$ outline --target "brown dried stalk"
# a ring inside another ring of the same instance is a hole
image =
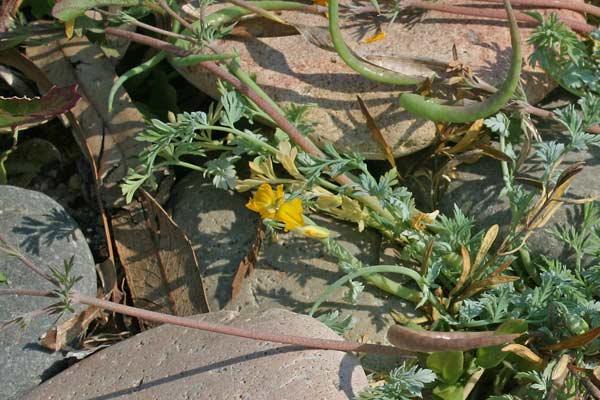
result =
[[[70,293],[69,299],[74,303],[83,304],[126,315],[150,322],[169,324],[216,333],[262,341],[301,346],[308,348],[349,352],[359,352],[391,356],[412,357],[413,354],[393,346],[361,343],[344,340],[337,340],[323,339],[261,331],[249,330],[243,328],[206,322],[189,318],[170,315],[119,304],[114,302],[86,296],[76,291]],[[20,295],[55,298],[56,294],[50,291],[19,289],[0,289],[0,295]]]

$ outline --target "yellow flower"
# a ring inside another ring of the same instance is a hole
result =
[[[278,185],[275,193],[270,185],[265,183],[260,186],[250,201],[246,205],[247,208],[260,214],[261,218],[266,218],[275,219],[285,224],[285,230],[288,231],[304,225],[304,220],[302,214],[302,200],[298,198],[288,201],[284,201],[283,185]]]
[[[426,224],[430,224],[430,223],[434,222],[440,211],[436,210],[436,211],[429,213],[418,212],[412,219],[412,227],[417,230],[423,230],[426,228]]]

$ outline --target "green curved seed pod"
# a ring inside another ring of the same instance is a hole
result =
[[[424,118],[435,121],[461,123],[468,123],[482,118],[486,118],[498,112],[511,98],[519,82],[522,64],[522,59],[520,37],[518,26],[509,0],[504,0],[504,4],[508,17],[510,28],[512,51],[510,68],[506,79],[497,92],[485,100],[481,102],[464,106],[452,106],[439,104],[436,99],[428,98],[414,94],[403,94],[399,97],[401,106],[411,113]]]
[[[363,76],[371,80],[379,82],[400,85],[414,85],[424,82],[423,78],[410,76],[388,71],[367,65],[359,60],[346,45],[343,40],[339,26],[338,0],[328,0],[329,25],[329,29],[332,41],[336,51],[345,63],[354,70]]]
[[[112,108],[115,96],[119,88],[129,79],[144,72],[148,71],[161,62],[167,55],[165,51],[160,51],[152,57],[143,63],[129,70],[118,78],[118,79],[113,85],[109,93],[108,104],[108,111],[112,113]]]

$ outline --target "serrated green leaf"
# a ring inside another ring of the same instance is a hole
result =
[[[61,114],[69,110],[76,104],[80,97],[76,90],[76,85],[64,87],[52,87],[48,93],[41,97],[27,98],[20,98],[14,97],[10,98],[0,97],[0,127],[10,127],[45,119]]]

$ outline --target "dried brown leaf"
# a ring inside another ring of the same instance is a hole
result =
[[[499,226],[496,224],[489,228],[485,235],[477,254],[474,262],[471,269],[476,270],[480,266],[496,238],[499,231]]]
[[[240,263],[237,270],[232,283],[232,288],[231,299],[234,300],[239,293],[241,289],[245,276],[249,274],[254,270],[265,234],[265,230],[264,226],[261,222],[257,227],[257,231],[255,239],[248,253]]]
[[[462,265],[462,270],[461,275],[454,288],[451,290],[450,295],[451,296],[461,290],[466,281],[469,276],[471,270],[471,266],[470,255],[468,251],[465,247],[461,245]]]
[[[51,327],[46,333],[41,342],[42,346],[52,351],[59,351],[65,348],[67,344],[79,337],[83,336],[87,330],[90,323],[101,315],[103,310],[96,307],[90,306],[59,325]]]
[[[490,145],[485,144],[481,144],[478,146],[482,151],[483,149],[483,153],[489,157],[512,164],[513,160],[512,158],[505,153],[497,149]]]
[[[570,349],[580,347],[585,345],[600,336],[600,327],[596,327],[582,334],[568,338],[555,344],[544,347],[543,350],[548,350],[552,351],[559,350]]]
[[[518,276],[493,276],[478,281],[469,286],[465,291],[460,297],[461,299],[468,298],[484,290],[489,287],[500,284],[508,283],[516,281],[520,279]]]
[[[378,126],[376,122],[371,115],[366,105],[362,99],[357,94],[357,99],[362,113],[365,118],[367,126],[374,140],[380,145],[386,156],[387,160],[393,168],[396,168],[395,158],[394,157],[392,148],[390,147]]]
[[[505,346],[502,349],[503,352],[510,352],[530,362],[539,366],[543,364],[544,360],[529,348],[520,344],[511,343]]]
[[[465,150],[475,142],[480,135],[484,120],[482,119],[476,121],[471,125],[467,131],[455,145],[446,152],[450,154],[455,154],[461,152]]]
[[[209,308],[199,266],[190,242],[184,233],[155,200],[142,190],[142,202],[133,202],[129,211],[125,211],[113,218],[113,230],[117,251],[124,268],[134,304],[138,307],[174,315],[185,316],[209,312]]]

